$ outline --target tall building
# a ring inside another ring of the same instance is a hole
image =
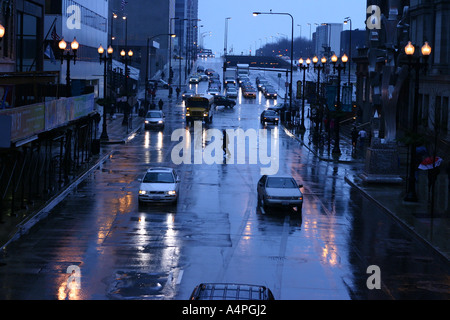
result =
[[[70,77],[72,80],[72,95],[79,95],[83,93],[86,87],[94,87],[96,96],[103,96],[103,66],[100,65],[97,49],[101,44],[106,47],[108,36],[108,0],[100,1],[78,0],[46,0],[46,12],[44,28],[44,33],[45,39],[52,49],[53,53],[48,53],[48,47],[46,47],[47,53],[44,65],[44,69],[48,71],[60,71],[60,83],[66,84],[67,66],[67,60],[62,65],[59,59],[60,51],[58,47],[58,41],[63,38],[70,48],[70,44],[75,38],[79,44],[79,48],[77,52],[77,58],[75,66],[71,61],[70,72]]]
[[[176,10],[175,31],[177,35],[177,45],[173,50],[184,57],[188,54],[195,53],[198,43],[198,30],[201,25],[201,21],[199,21],[198,12],[198,0],[176,0]]]
[[[139,79],[142,84],[148,72],[149,79],[168,62],[169,55],[170,39],[169,34],[174,31],[170,26],[175,16],[175,0],[160,1],[158,0],[135,0],[125,2],[121,0],[110,0],[109,17],[113,17],[113,13],[118,16],[109,26],[112,31],[114,50],[118,53],[123,49],[130,49],[134,52],[131,65],[140,70],[140,74]],[[149,58],[149,67],[146,71],[147,63],[147,54]],[[147,42],[150,38],[148,55],[147,52]],[[119,55],[115,59],[120,60]],[[126,20],[122,19],[126,15]]]
[[[338,55],[340,51],[340,44],[341,46],[340,38],[343,27],[343,23],[324,23],[318,26],[317,26],[314,38],[315,42],[314,43],[315,47],[314,51],[317,56],[321,56],[325,55],[328,56],[332,56],[328,53],[333,52]]]

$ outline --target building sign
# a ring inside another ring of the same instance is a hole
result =
[[[11,117],[10,141],[14,142],[25,139],[31,136],[63,126],[72,121],[88,115],[94,111],[94,94],[60,99],[32,105],[15,108],[0,110],[0,117],[5,116]]]

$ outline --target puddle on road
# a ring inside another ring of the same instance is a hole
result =
[[[107,291],[107,296],[112,299],[128,300],[141,299],[163,299],[165,295],[163,291],[170,276],[166,273],[144,273],[132,271],[128,272],[122,271],[117,271],[110,281]]]

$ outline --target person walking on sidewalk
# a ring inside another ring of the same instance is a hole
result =
[[[364,149],[364,145],[367,137],[367,132],[363,129],[361,129],[358,134],[358,136],[360,143],[360,147],[362,151]]]
[[[162,110],[163,104],[164,104],[161,98],[158,103],[159,109],[160,110]]]
[[[169,85],[169,89],[167,90],[169,90],[169,94],[168,97],[171,98],[172,97],[173,89],[171,85]]]
[[[179,87],[178,88],[177,86],[176,91],[177,98],[179,98],[180,91],[181,91]]]

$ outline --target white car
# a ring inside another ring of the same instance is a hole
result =
[[[238,93],[236,89],[236,88],[231,87],[226,90],[226,97],[229,98],[236,98],[238,97]]]
[[[297,212],[301,213],[303,201],[303,195],[300,189],[304,185],[298,185],[294,178],[288,175],[272,175],[274,176],[263,175],[258,182],[257,188],[258,200],[258,204],[261,205],[265,209],[268,207],[274,207],[297,208]]]
[[[145,117],[144,124],[145,129],[149,129],[153,128],[162,129],[164,128],[165,121],[165,117],[163,112],[159,110],[151,110],[149,111],[148,111]]]
[[[140,204],[145,202],[149,203],[153,202],[174,203],[178,201],[179,187],[180,179],[174,169],[165,167],[155,167],[148,169],[140,183],[138,199]]]
[[[218,95],[220,94],[219,89],[218,89],[214,87],[209,89],[208,89],[207,93],[210,95]]]

